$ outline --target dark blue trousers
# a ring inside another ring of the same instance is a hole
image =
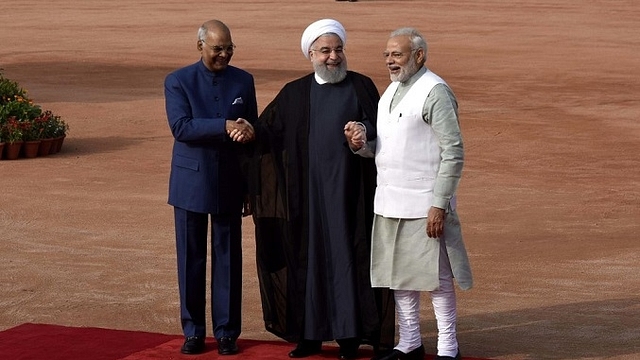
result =
[[[223,337],[239,338],[241,330],[242,270],[241,235],[242,215],[230,216],[211,215],[211,305],[213,332],[216,339]],[[205,317],[206,297],[207,235],[210,214],[197,213],[174,207],[176,238],[177,260],[181,323],[185,337],[194,336],[206,336],[206,321]]]

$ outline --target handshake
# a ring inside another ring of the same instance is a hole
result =
[[[357,151],[362,148],[365,144],[366,140],[366,128],[361,124],[355,121],[348,121],[344,128],[344,133],[348,143],[350,147],[353,151]]]
[[[253,126],[247,120],[242,118],[238,118],[237,120],[226,120],[225,128],[228,135],[233,141],[244,143],[251,141],[255,139],[255,134]]]

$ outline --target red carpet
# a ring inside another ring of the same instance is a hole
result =
[[[206,352],[199,355],[182,355],[179,351],[183,341],[182,336],[153,333],[82,327],[70,327],[41,324],[23,324],[16,327],[0,332],[0,359],[23,360],[121,360],[176,359],[228,359],[250,359],[265,360],[288,359],[287,355],[293,345],[280,341],[260,341],[239,338],[238,342],[241,352],[233,356],[218,356],[214,339],[208,338]],[[322,354],[306,358],[310,360],[327,359],[337,359],[338,347],[326,346]],[[373,355],[369,349],[362,349],[360,359],[368,359]],[[483,360],[475,358],[464,357],[464,360]],[[433,360],[433,355],[427,355],[425,360]]]

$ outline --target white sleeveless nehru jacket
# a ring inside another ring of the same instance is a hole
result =
[[[423,105],[434,86],[441,83],[446,84],[445,80],[428,70],[414,84],[393,110],[389,111],[392,99],[400,82],[391,83],[381,98],[378,106],[377,129],[378,135],[375,156],[377,171],[377,186],[374,203],[374,213],[385,217],[411,219],[427,217],[427,213],[433,202],[433,190],[440,162],[440,150],[436,136],[430,125],[425,122],[422,117]],[[452,198],[451,207],[456,203]]]

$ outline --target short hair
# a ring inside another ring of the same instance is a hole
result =
[[[412,45],[412,49],[422,48],[426,58],[427,51],[428,49],[426,41],[420,32],[414,28],[408,27],[404,27],[406,28],[401,28],[394,31],[390,34],[390,38],[398,36],[408,36],[410,40]]]
[[[199,41],[205,41],[208,30],[208,29],[203,23],[198,30],[197,36]]]

